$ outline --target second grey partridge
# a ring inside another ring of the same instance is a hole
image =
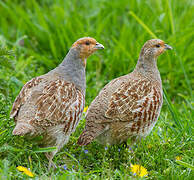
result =
[[[78,139],[78,145],[86,145],[90,143],[95,139],[101,144],[111,144],[109,145],[124,143],[130,138],[132,143],[139,139],[148,135],[154,126],[159,116],[163,101],[163,95],[161,77],[157,65],[157,57],[166,50],[172,48],[159,39],[147,40],[142,49],[136,66],[132,73],[122,76],[113,80],[104,87],[93,101],[89,107],[86,116],[86,125],[85,129]]]
[[[10,116],[10,117],[15,119],[16,126],[13,131],[13,135],[24,135],[33,136],[43,135],[42,143],[44,147],[56,146],[57,150],[50,153],[46,153],[46,155],[49,160],[49,168],[53,164],[52,160],[54,156],[68,141],[71,134],[75,129],[81,117],[84,108],[85,100],[86,80],[85,75],[86,59],[98,49],[104,49],[103,45],[99,44],[95,39],[87,37],[78,40],[74,43],[61,64],[57,67],[44,75],[34,78],[25,84],[14,102]]]

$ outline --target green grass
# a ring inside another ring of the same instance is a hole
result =
[[[0,75],[0,179],[25,179],[28,178],[15,168],[20,165],[31,169],[37,179],[83,179],[131,179],[130,164],[139,164],[147,168],[149,173],[146,179],[194,179],[193,166],[194,148],[193,137],[193,126],[194,112],[193,107],[194,63],[193,59],[194,55],[194,1],[190,0],[129,0],[100,0],[92,1],[84,0],[80,1],[76,0],[67,1],[59,0],[44,0],[40,1],[30,0],[23,1],[17,0],[0,1]],[[60,168],[48,172],[47,167],[48,163],[43,153],[51,149],[40,149],[37,145],[27,141],[22,137],[13,137],[11,133],[15,123],[8,117],[12,104],[24,83],[34,77],[47,72],[60,63],[74,41],[83,36],[92,36],[105,46],[105,50],[97,53],[89,58],[87,62],[87,81],[86,104],[89,105],[103,86],[113,78],[126,74],[132,71],[136,63],[141,48],[145,41],[156,37],[162,39],[174,48],[173,51],[163,54],[158,60],[158,65],[163,82],[164,92],[164,104],[158,122],[149,136],[139,144],[133,146],[131,151],[120,146],[108,147],[108,149],[94,142],[86,147],[79,147],[76,142],[84,127],[84,117],[78,126],[76,131],[71,137],[70,141],[53,160],[59,166],[67,165],[67,170]],[[176,161],[175,156],[182,156],[182,161]],[[88,153],[84,153],[87,148]]]

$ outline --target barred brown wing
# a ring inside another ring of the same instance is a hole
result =
[[[150,122],[155,119],[159,115],[159,111],[162,104],[162,96],[160,90],[155,87],[151,82],[146,79],[143,79],[139,80],[133,80],[127,83],[126,83],[119,88],[113,93],[109,104],[108,109],[105,114],[106,117],[112,119],[122,121],[133,121],[132,130],[141,126],[143,123]]]
[[[13,118],[15,118],[17,115],[19,111],[21,106],[26,102],[29,97],[30,99],[30,97],[32,93],[32,88],[36,86],[41,82],[43,78],[39,77],[35,77],[37,78],[34,78],[25,84],[19,94],[16,98],[13,104],[12,109],[10,113],[10,117]]]
[[[36,104],[35,102],[36,108],[36,114],[33,123],[44,128],[44,127],[53,126],[60,124],[65,124],[65,128],[64,131],[66,132],[74,130],[78,122],[81,117],[84,107],[84,95],[82,95],[81,91],[76,88],[73,84],[62,80],[59,80],[51,82],[44,88],[42,95],[38,98]]]

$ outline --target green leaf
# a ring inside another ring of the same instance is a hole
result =
[[[194,170],[194,166],[185,162],[178,160],[176,160],[176,164],[177,163],[187,168],[191,168],[190,169]]]
[[[38,148],[33,150],[33,152],[39,153],[46,152],[51,152],[57,150],[57,148],[55,147],[50,147],[46,148]]]

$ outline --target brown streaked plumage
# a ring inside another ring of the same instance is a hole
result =
[[[163,53],[167,49],[172,49],[172,48],[159,39],[153,39],[146,42],[143,47],[136,67],[132,73],[122,76],[113,80],[104,87],[93,101],[89,107],[86,116],[86,126],[84,132],[80,136],[78,140],[78,145],[86,145],[90,143],[95,139],[101,144],[118,144],[126,141],[130,138],[132,142],[148,135],[154,126],[159,116],[160,110],[162,106],[163,100],[162,84],[156,61],[158,56]]]
[[[45,154],[49,160],[49,168],[53,164],[52,159],[57,152],[68,142],[69,137],[76,127],[81,117],[84,108],[85,100],[85,91],[86,87],[85,72],[86,59],[98,49],[104,49],[103,45],[99,44],[95,39],[87,37],[86,38],[82,38],[76,41],[60,65],[51,71],[44,75],[34,78],[25,84],[16,99],[13,105],[10,117],[15,119],[16,125],[13,131],[13,135],[25,135],[32,136],[43,135],[42,145],[45,147],[56,146],[58,150]]]

